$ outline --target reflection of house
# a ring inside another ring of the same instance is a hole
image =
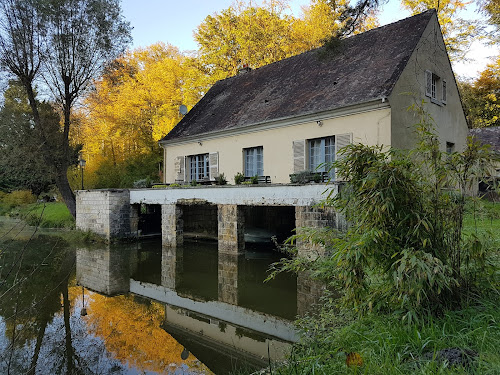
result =
[[[194,180],[214,180],[219,173],[224,173],[229,180],[239,171],[247,176],[268,175],[274,183],[289,183],[289,174],[305,170],[322,170],[322,163],[334,160],[339,149],[350,142],[359,142],[371,145],[380,144],[401,148],[408,148],[414,145],[413,126],[418,120],[414,113],[407,110],[411,105],[425,100],[424,108],[434,118],[443,150],[460,149],[464,146],[467,128],[456,84],[440,31],[435,10],[427,12],[345,39],[333,50],[317,49],[254,70],[244,69],[236,76],[217,82],[195,106],[160,143],[164,148],[165,182],[188,182]]]
[[[491,145],[491,151],[496,155],[497,159],[500,159],[500,127],[488,127],[484,128],[476,128],[469,131],[470,136],[484,145]],[[495,178],[498,182],[500,179],[500,162],[497,161],[493,166],[495,170],[492,173],[492,178]],[[479,184],[479,192],[486,192],[491,184],[486,181]]]

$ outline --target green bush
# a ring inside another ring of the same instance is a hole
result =
[[[468,192],[473,182],[484,175],[486,169],[478,168],[489,164],[491,155],[486,148],[469,140],[467,147],[462,153],[445,154],[440,151],[438,141],[427,118],[423,115],[423,120],[418,126],[419,146],[410,152],[393,149],[386,151],[380,146],[350,145],[341,151],[341,157],[334,165],[343,180],[348,181],[339,194],[328,197],[325,203],[344,215],[349,225],[346,232],[336,236],[334,231],[305,231],[302,239],[324,244],[328,254],[314,261],[294,260],[284,263],[284,269],[308,268],[343,294],[338,302],[344,308],[353,309],[361,314],[371,311],[396,312],[409,321],[422,318],[428,314],[440,314],[444,309],[462,306],[471,297],[487,292],[495,282],[494,252],[490,239],[473,235],[463,236],[462,231]]]
[[[216,183],[216,185],[226,185],[227,183],[227,181],[225,177],[224,173],[220,173],[215,179]]]
[[[251,183],[253,184],[257,184],[259,183],[258,176],[259,175],[254,175],[256,176],[252,176],[250,179]]]
[[[306,171],[302,171],[292,174],[290,174],[290,182],[292,183],[301,184],[305,184],[310,182],[314,182],[318,183],[322,181],[322,177],[321,173],[317,172]]]
[[[30,190],[17,190],[3,196],[2,201],[5,204],[12,206],[12,207],[30,204],[36,202],[36,197],[32,194]]]
[[[244,174],[243,174],[239,172],[234,176],[234,181],[236,185],[242,184],[244,182],[245,178]]]

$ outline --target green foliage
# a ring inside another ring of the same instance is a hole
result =
[[[458,311],[445,311],[441,317],[430,317],[425,324],[409,325],[390,315],[370,315],[358,320],[353,320],[353,316],[340,312],[333,312],[334,306],[327,304],[321,312],[313,318],[309,317],[299,320],[298,324],[303,333],[302,339],[293,349],[291,356],[282,367],[273,368],[274,374],[360,374],[381,375],[424,374],[428,375],[443,374],[498,374],[500,367],[500,311],[498,307],[498,298],[487,299]],[[478,353],[478,357],[470,361],[468,367],[456,366],[430,359],[439,351],[448,348],[468,349]],[[347,367],[346,362],[346,353],[355,352],[360,354],[364,365],[360,367]]]
[[[290,174],[290,181],[291,183],[304,184],[311,182],[315,182],[317,183],[321,182],[322,178],[321,173],[319,173],[308,171],[300,171],[300,172],[292,174]]]
[[[254,184],[258,184],[259,182],[258,175],[254,175],[256,176],[252,176],[250,179],[251,183]]]
[[[133,182],[133,187],[136,188],[150,188],[152,184],[151,178],[147,177],[146,178],[138,180]]]
[[[227,183],[227,179],[225,177],[224,173],[220,173],[215,179],[216,183],[216,185],[226,185]]]
[[[197,186],[200,184],[195,180],[191,180],[190,182],[190,186]]]
[[[0,198],[0,202],[12,207],[18,206],[25,205],[36,202],[36,197],[28,190],[17,190],[7,194],[3,194]]]
[[[471,82],[460,82],[459,86],[462,99],[469,126],[476,128],[492,126],[500,126],[500,56],[493,63],[489,64],[476,80]]]
[[[239,172],[234,176],[234,181],[236,185],[238,185],[244,182],[245,178],[244,174],[243,174]]]
[[[150,187],[152,181],[158,180],[158,164],[161,159],[160,152],[151,152],[153,153],[139,155],[129,158],[123,162],[115,163],[111,160],[104,160],[99,166],[94,175],[95,180],[88,185],[86,182],[85,186],[95,188],[120,188],[143,187]],[[75,178],[74,184],[78,184],[78,178]],[[141,181],[142,186],[134,185]]]
[[[495,280],[494,252],[491,247],[492,239],[474,234],[462,236],[463,221],[466,210],[467,195],[475,181],[486,173],[491,156],[487,149],[470,140],[463,153],[446,154],[440,150],[436,135],[432,131],[431,120],[420,111],[422,122],[416,127],[421,142],[413,151],[383,150],[382,146],[348,145],[341,153],[341,158],[334,164],[340,177],[347,182],[339,194],[329,196],[325,203],[344,215],[349,225],[346,232],[338,236],[332,231],[305,231],[301,237],[326,246],[327,255],[312,261],[296,260],[285,265],[285,269],[312,269],[315,275],[343,293],[339,301],[341,307],[355,309],[360,315],[370,311],[395,311],[410,322],[430,314],[438,314],[448,308],[462,306],[468,298],[491,290]]]
[[[16,81],[10,81],[9,86],[4,93],[4,102],[0,110],[0,189],[11,190],[29,189],[36,195],[48,190],[49,186],[54,183],[55,170],[47,165],[40,151],[40,144],[42,140],[42,130],[33,126],[33,118],[26,93],[20,83]],[[38,102],[41,120],[45,129],[51,133],[50,142],[52,158],[61,158],[56,143],[61,136],[59,116],[49,103]],[[70,153],[77,153],[78,149],[70,148]],[[74,162],[77,158],[73,158],[70,162]]]

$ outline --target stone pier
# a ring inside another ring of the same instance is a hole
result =
[[[245,259],[241,255],[235,254],[221,253],[219,250],[218,263],[218,297],[219,301],[234,305],[238,305],[238,289],[240,269],[240,262]]]
[[[130,214],[130,190],[114,189],[108,190],[85,190],[76,192],[76,228],[85,231],[90,231],[102,236],[108,240],[128,237],[131,235]]]
[[[183,252],[182,248],[178,247],[163,246],[162,249],[161,281],[161,285],[167,288],[172,290],[176,290],[181,281],[180,276],[183,270]]]
[[[183,231],[182,206],[175,204],[166,204],[161,206],[162,212],[161,218],[162,222],[161,224],[162,230],[162,242],[163,246],[169,247],[173,247],[182,246],[184,240]]]
[[[93,249],[81,248],[77,249],[76,254],[76,277],[77,283],[91,290],[110,296],[129,292],[130,274],[130,250],[121,248],[111,247],[108,244],[105,248],[99,249],[91,248]]]
[[[331,228],[337,228],[336,212],[330,207],[304,206],[297,206],[295,209],[295,213],[296,233],[299,235],[306,233],[304,228],[311,228],[316,229],[328,227]],[[324,254],[324,248],[319,244],[313,244],[310,240],[298,238],[296,244],[299,255],[308,257],[313,259]]]
[[[225,204],[218,204],[218,247],[219,253],[238,254],[243,252],[245,248],[244,235],[244,212],[241,206]]]

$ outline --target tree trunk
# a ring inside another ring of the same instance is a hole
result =
[[[56,180],[56,185],[58,189],[61,194],[62,198],[73,218],[76,218],[76,199],[74,194],[70,187],[66,172],[67,171],[67,167],[61,169],[61,171],[57,171]]]
[[[48,324],[48,315],[46,318],[45,316],[41,326],[40,327],[38,332],[37,339],[33,356],[31,362],[30,367],[27,373],[29,375],[35,375],[36,371],[36,368],[43,339],[45,335],[45,331]]]
[[[67,358],[67,374],[70,375],[74,373],[74,356],[72,344],[71,330],[70,321],[70,305],[68,293],[68,279],[67,279],[63,288],[62,287],[64,319],[65,333],[66,354]]]

